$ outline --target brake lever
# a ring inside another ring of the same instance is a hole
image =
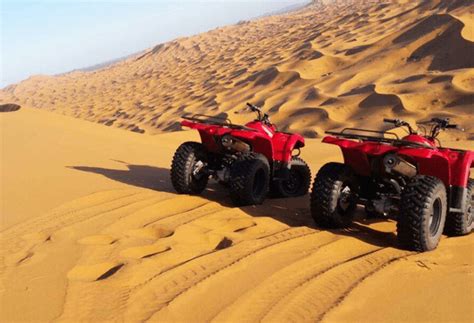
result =
[[[432,118],[432,120],[430,120],[434,123],[437,123],[441,129],[445,129],[450,128],[450,123],[449,125],[450,119],[448,118]]]
[[[400,127],[409,125],[408,124],[408,123],[400,119],[384,119],[383,121],[386,123],[390,123],[394,125],[396,127]]]
[[[266,124],[270,125],[271,123],[269,117],[269,115],[265,113],[263,115],[263,120]]]
[[[445,128],[448,129],[453,129],[457,130],[462,131],[464,132],[465,130],[464,128],[458,125],[449,125]]]

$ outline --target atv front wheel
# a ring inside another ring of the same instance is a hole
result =
[[[174,155],[171,167],[171,178],[172,184],[176,191],[181,194],[200,194],[207,186],[209,176],[206,172],[205,169],[207,158],[207,153],[202,144],[195,142],[184,142],[177,150]]]
[[[290,162],[290,168],[288,176],[288,179],[282,180],[274,180],[271,185],[272,195],[276,197],[288,198],[302,196],[308,192],[311,181],[311,173],[310,169],[304,160],[298,157],[293,157]]]
[[[338,163],[328,163],[322,167],[316,176],[311,195],[311,215],[318,226],[329,228],[340,228],[349,226],[352,222],[354,212],[357,206],[358,197],[357,194],[358,187],[356,178],[353,173],[352,169],[346,165]]]
[[[230,172],[230,196],[234,204],[241,206],[246,205],[255,205],[263,203],[269,190],[270,168],[267,159],[257,157],[246,158],[235,161],[232,166]]]
[[[453,236],[459,236],[469,234],[474,228],[474,180],[470,179],[468,182],[466,198],[467,198],[466,204],[466,208],[463,213],[450,213],[447,217],[446,221],[445,230],[446,234]]]
[[[402,194],[400,203],[401,205],[397,225],[397,234],[400,245],[404,248],[416,251],[428,251],[436,248],[440,240],[445,223],[447,211],[447,195],[445,186],[442,181],[435,177],[418,175],[414,177],[407,185]]]

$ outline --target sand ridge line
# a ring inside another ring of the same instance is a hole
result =
[[[131,288],[138,283],[138,285],[143,284],[143,279],[147,279],[147,277],[150,273],[154,274],[152,278],[182,263],[181,262],[170,266],[166,265],[164,268],[160,263],[163,256],[159,256],[158,262],[148,260],[144,262],[127,262],[116,278],[114,274],[114,279],[122,285],[125,284],[121,289],[122,290],[116,304],[110,306],[124,307],[123,303],[127,300],[129,292],[127,289]],[[127,215],[132,221],[127,221],[127,218],[123,218],[119,220],[121,223],[117,225],[113,224],[107,228],[104,232],[117,236],[124,228],[139,227],[146,223],[149,223],[149,219],[142,218],[148,214],[152,219],[157,217],[153,214],[154,206],[148,209],[138,211],[138,213],[143,215],[137,216],[137,213]],[[93,252],[95,248],[87,248],[88,252],[82,256],[86,259],[94,259],[99,262],[104,261],[104,259],[115,259],[116,257],[120,257],[120,250],[117,250],[117,246],[121,248],[125,240],[120,240],[121,243],[112,245],[112,249],[106,249],[100,248],[96,250],[100,253]],[[193,199],[199,200],[205,202],[198,202],[204,207],[199,207],[190,211],[188,215],[199,216],[209,214],[209,212],[213,208],[213,204],[200,198],[193,197]],[[237,229],[248,226],[247,221],[238,221],[234,224],[232,224],[227,228],[231,230]],[[86,296],[90,300],[89,307],[92,311],[95,306],[94,297],[98,294],[90,292]],[[230,215],[234,212],[234,209],[221,209],[219,210]],[[164,245],[170,243],[165,241],[171,239],[172,242],[175,236],[172,236],[163,240]],[[175,214],[177,209],[170,209],[170,212],[164,212],[167,214]],[[176,253],[172,244],[172,248],[168,252]],[[186,199],[186,196],[178,196],[177,199]],[[220,212],[215,213],[210,213],[215,215],[216,218],[221,218],[217,216]],[[197,214],[196,210],[200,212],[204,210],[203,214]],[[66,310],[65,318],[71,310]],[[153,266],[153,262],[159,265],[157,266]],[[158,220],[157,225],[163,226],[161,225]],[[190,261],[187,258],[184,262]],[[191,219],[187,219],[188,224]],[[127,278],[129,274],[133,276]],[[209,252],[213,252],[217,250],[212,250]],[[84,296],[81,299],[85,301]],[[187,206],[187,210],[191,207]],[[126,285],[130,285],[130,287],[126,287]],[[196,256],[191,259],[197,258]],[[186,212],[182,213],[186,215]]]
[[[145,281],[139,281],[146,275],[141,275],[140,268],[136,265],[128,264],[137,267],[130,271],[124,270],[116,279],[123,281],[123,285],[120,289],[121,291],[117,294],[117,287],[113,287],[114,290],[112,299],[114,299],[110,306],[120,309],[120,313],[126,311],[127,307],[127,303],[129,303],[129,297],[131,293],[140,288],[147,285],[149,281],[153,280],[157,277],[170,271],[172,271],[205,256],[216,252],[216,250],[211,250],[207,252],[193,257],[177,263],[166,266],[160,269],[159,267],[153,266],[153,262],[139,262],[138,266],[142,266],[148,263],[153,267],[154,274]],[[105,292],[101,292],[92,290],[80,296],[83,302],[84,300],[85,309],[92,311],[96,310],[97,298]],[[67,319],[74,312],[68,307],[64,313],[63,319]],[[87,313],[82,312],[83,319],[86,320],[90,317]],[[127,272],[134,275],[132,277],[127,276]],[[135,277],[134,273],[138,273],[140,277]],[[102,287],[106,288],[107,284]],[[138,282],[136,278],[140,278]],[[141,305],[144,302],[140,302]],[[75,309],[74,305],[71,305]]]
[[[157,202],[143,208],[146,210],[150,207],[171,201],[174,204],[178,197],[163,197],[153,192],[143,191],[136,192],[123,196],[88,206],[77,208],[71,207],[65,211],[63,206],[59,209],[55,209],[41,217],[23,223],[5,230],[2,239],[3,241],[2,246],[4,247],[9,244],[8,239],[13,240],[23,239],[22,231],[31,231],[32,226],[39,231],[46,231],[50,232],[79,223],[79,220],[84,221],[96,216],[100,216],[106,213],[118,210],[123,207],[128,207],[136,203],[148,200],[152,200]],[[74,205],[78,202],[74,201],[66,204],[69,205]],[[137,197],[143,197],[143,199],[137,199]],[[95,196],[95,193],[90,196]],[[82,198],[77,201],[82,201]],[[119,218],[116,222],[121,220]],[[45,239],[51,235],[49,234]]]
[[[55,212],[44,215],[8,229],[3,232],[1,239],[2,242],[0,252],[6,252],[13,253],[15,248],[22,248],[22,244],[29,242],[40,243],[51,240],[51,236],[52,232],[68,225],[72,225],[78,223],[76,217],[83,212],[89,212],[94,211],[88,218],[87,214],[80,220],[86,220],[94,216],[116,210],[118,201],[123,202],[118,205],[118,208],[129,206],[130,204],[129,198],[138,203],[149,198],[139,199],[134,198],[141,193],[135,193],[117,198],[101,203],[92,206],[81,210],[69,210],[63,214]],[[64,222],[58,224],[58,219],[60,219]],[[68,216],[66,222],[63,216]],[[99,212],[95,209],[99,207]],[[113,206],[111,210],[110,206]]]
[[[198,210],[203,207],[209,204],[207,200],[201,197],[181,195],[177,195],[158,200],[157,203],[151,205],[143,209],[141,209],[118,220],[106,228],[104,232],[106,234],[116,234],[122,231],[129,231],[133,228],[137,229],[144,228],[158,221],[194,210]],[[161,194],[157,194],[158,197]],[[187,202],[185,203],[179,203],[181,202]]]
[[[56,215],[53,220],[46,216],[39,219],[34,219],[30,222],[24,224],[20,229],[26,231],[34,228],[34,231],[44,232],[48,230],[48,240],[53,232],[66,227],[74,225],[92,218],[104,215],[124,208],[128,208],[132,207],[136,204],[157,200],[156,196],[151,195],[146,197],[140,197],[139,193],[128,196],[103,203],[84,210],[72,211],[65,214],[66,218]],[[20,242],[24,241],[20,233],[14,232],[19,228],[14,228],[10,233],[10,237],[4,237],[6,238],[2,243],[2,248],[11,244],[16,245]],[[57,219],[61,219],[58,224]]]
[[[145,281],[138,284],[131,288],[131,292],[135,291],[149,283],[153,280],[164,274],[168,272],[179,268],[180,270],[180,266],[184,265],[196,260],[215,253],[217,251],[215,250],[210,250],[210,251],[185,260],[185,261],[172,265],[156,274],[152,276]],[[279,234],[283,232],[288,230],[288,228],[284,228],[286,229],[279,231],[271,233],[261,238],[263,239],[268,238],[274,235]],[[236,245],[232,247],[235,247],[239,245]],[[204,269],[206,268],[201,268]]]
[[[160,224],[171,228],[175,228],[181,225],[186,224],[198,219],[203,216],[214,213],[220,211],[225,212],[229,211],[223,208],[219,204],[215,202],[210,201],[206,203],[190,210],[169,215],[166,216],[147,223],[143,226],[148,226],[156,224]]]
[[[68,210],[66,215],[75,215],[74,221],[64,221],[63,218],[60,224],[56,223],[54,227],[44,228],[38,227],[36,219],[32,221],[34,223],[23,226],[23,229],[35,226],[35,230],[48,231],[48,234],[37,234],[34,239],[28,238],[28,240],[16,233],[17,227],[13,228],[10,232],[12,236],[10,242],[6,241],[2,245],[2,256],[3,260],[0,272],[2,273],[12,265],[18,265],[22,263],[21,259],[29,259],[35,254],[32,252],[45,242],[51,241],[51,235],[55,232],[69,226],[75,225],[83,221],[90,220],[92,217],[105,216],[110,213],[114,214],[119,210],[124,208],[127,209],[139,204],[145,204],[142,210],[158,203],[165,203],[168,199],[164,199],[158,195],[154,194],[146,194],[147,197],[137,198],[141,193],[136,193],[127,196],[102,203],[84,209],[74,210]],[[94,212],[86,217],[76,218],[83,212],[95,211],[99,207],[99,212]],[[49,219],[45,222],[48,226],[54,219]],[[55,212],[55,219],[60,217],[59,213]],[[116,221],[120,221],[122,216],[118,215]],[[13,248],[23,250],[17,252],[12,249]],[[186,197],[178,197],[174,199],[182,199]],[[75,205],[76,201],[69,203]],[[106,204],[108,208],[103,208]],[[134,214],[141,211],[135,211]],[[5,254],[8,257],[5,259]]]
[[[62,205],[56,208],[55,208],[49,212],[30,221],[26,221],[15,225],[9,228],[2,230],[0,233],[2,236],[6,234],[11,230],[17,230],[24,226],[31,224],[29,222],[38,221],[40,222],[48,220],[52,217],[54,217],[54,220],[64,215],[77,212],[77,208],[67,208],[63,210],[66,206]],[[101,205],[116,201],[120,199],[130,197],[134,195],[141,194],[134,189],[133,192],[123,196],[115,197],[109,200],[98,202],[95,204],[87,206],[80,211],[84,211],[90,208],[101,206]],[[95,196],[97,194],[104,195],[104,192],[98,192],[96,193],[92,194],[78,200],[82,201],[82,199],[89,199],[93,195]],[[113,190],[111,191],[107,191],[106,193],[119,193],[132,190]]]
[[[332,305],[329,309],[319,315],[317,319],[319,321],[323,321],[327,315],[337,307],[340,306],[342,301],[356,288],[364,281],[368,279],[376,273],[381,271],[388,266],[409,256],[410,254],[406,255],[402,255],[389,260],[376,269],[365,276],[356,281],[354,281],[352,285],[344,292],[340,296]]]
[[[157,198],[150,197],[146,198],[136,199],[133,202],[122,205],[93,214],[89,217],[80,219],[66,225],[59,225],[54,228],[45,240],[37,242],[35,241],[31,242],[27,242],[25,247],[25,241],[19,238],[14,245],[9,247],[9,249],[0,249],[0,256],[2,259],[2,265],[0,268],[0,275],[4,275],[9,269],[13,270],[19,263],[14,259],[18,259],[18,254],[28,254],[46,242],[55,241],[51,238],[53,233],[61,230],[69,226],[76,225],[79,223],[91,220],[91,218],[98,217],[104,218],[105,217],[120,217],[119,211],[137,207],[145,207],[154,202]],[[33,253],[29,258],[33,257],[35,253]],[[9,260],[13,258],[13,263]],[[9,244],[11,244],[10,240]]]
[[[267,275],[276,271],[290,263],[297,261],[306,255],[333,243],[339,239],[339,238],[327,232],[318,232],[318,234],[312,234],[287,241],[283,244],[279,245],[278,249],[272,248],[263,249],[239,260],[219,270],[199,281],[189,288],[184,289],[171,300],[167,302],[166,306],[154,313],[150,320],[176,320],[178,321],[190,319],[190,316],[183,316],[175,310],[187,304],[191,306],[196,306],[200,304],[201,308],[206,309],[205,314],[201,311],[195,316],[198,321],[211,321],[212,317],[216,316],[221,308],[253,287],[258,286],[259,278],[263,279]],[[249,277],[246,273],[249,268],[259,268]],[[260,268],[258,264],[266,264]]]
[[[321,319],[328,311],[332,307],[339,302],[341,297],[345,297],[353,288],[363,280],[387,264],[413,253],[405,251],[388,248],[382,248],[363,255],[359,256],[321,274],[317,280],[311,279],[287,295],[264,317],[263,321],[273,321],[276,317],[290,321],[307,321],[313,319]]]
[[[183,291],[192,287],[198,282],[252,255],[290,240],[299,238],[303,236],[316,233],[312,230],[307,228],[291,228],[272,235],[264,239],[255,241],[246,241],[239,244],[232,248],[225,249],[219,252],[213,254],[216,259],[212,259],[208,256],[203,258],[199,258],[197,263],[193,264],[193,269],[186,267],[177,267],[174,272],[159,276],[153,281],[149,282],[147,289],[143,289],[132,295],[130,300],[133,306],[139,304],[133,301],[134,298],[146,299],[149,303],[146,309],[142,308],[137,312],[138,308],[134,309],[129,308],[126,314],[126,318],[131,316],[134,317],[140,317],[144,320],[149,319],[154,313],[168,304],[173,299],[183,292]],[[158,293],[157,288],[163,289],[164,293]],[[179,276],[174,279],[167,276]],[[205,262],[201,265],[199,262]]]
[[[245,293],[221,311],[213,320],[217,322],[227,319],[235,319],[239,318],[245,321],[261,321],[264,316],[283,298],[291,292],[295,288],[302,285],[311,279],[315,279],[320,275],[348,261],[375,251],[381,249],[374,246],[349,238],[339,238],[325,245],[301,259],[291,263],[269,276],[252,289]]]

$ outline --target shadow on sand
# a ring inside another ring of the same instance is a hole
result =
[[[169,177],[169,169],[153,166],[129,164],[122,161],[114,160],[117,162],[126,165],[127,169],[114,169],[85,166],[70,166],[69,168],[85,172],[93,173],[104,176],[112,180],[138,187],[158,191],[170,193],[176,193],[172,186]],[[288,199],[267,199],[262,205],[238,207],[243,211],[251,216],[256,217],[264,216],[269,217],[293,227],[305,226],[317,229],[310,214],[308,196]],[[396,246],[396,235],[392,232],[384,232],[376,230],[368,226],[381,220],[379,219],[371,219],[369,220],[364,218],[363,210],[359,210],[356,215],[355,221],[350,228],[337,230],[328,230],[337,235],[342,235],[356,238],[376,246],[383,247],[392,247]],[[201,196],[211,201],[216,202],[225,207],[234,207],[231,202],[226,190],[219,184],[210,180],[208,187]]]

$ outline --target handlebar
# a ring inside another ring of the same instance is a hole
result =
[[[431,137],[436,137],[441,130],[452,129],[461,130],[459,131],[464,131],[464,129],[458,125],[454,124],[450,124],[450,118],[433,118],[428,121],[418,122],[417,124],[423,125],[424,124],[433,124],[435,125],[433,129]],[[400,127],[404,126],[408,127],[411,133],[417,133],[412,128],[409,123],[404,121],[400,119],[391,119],[385,118],[383,121],[387,123],[393,123],[396,127]]]
[[[267,124],[271,124],[269,117],[267,114],[262,112],[260,107],[259,107],[247,102],[247,106],[249,107],[251,111],[256,112],[258,115],[258,120],[263,122]]]
[[[404,127],[404,126],[408,128],[410,134],[416,134],[417,132],[413,129],[409,123],[400,119],[389,119],[385,118],[382,120],[386,123],[391,123],[395,125],[395,127]]]
[[[251,111],[255,112],[260,111],[262,110],[258,107],[252,104],[247,102],[247,106],[251,109]]]
[[[462,126],[455,124],[451,124],[453,125],[449,125],[445,128],[450,129],[454,129],[462,131],[465,131],[465,129],[461,127]]]
[[[398,127],[405,126],[410,127],[410,124],[407,122],[403,120],[399,119],[389,119],[385,118],[384,121],[386,123],[391,123]]]
[[[464,128],[456,124],[450,124],[450,119],[448,118],[439,118],[435,117],[428,121],[427,121],[418,122],[418,124],[435,124],[438,129],[441,130],[450,129],[454,129],[462,131],[464,131]]]

